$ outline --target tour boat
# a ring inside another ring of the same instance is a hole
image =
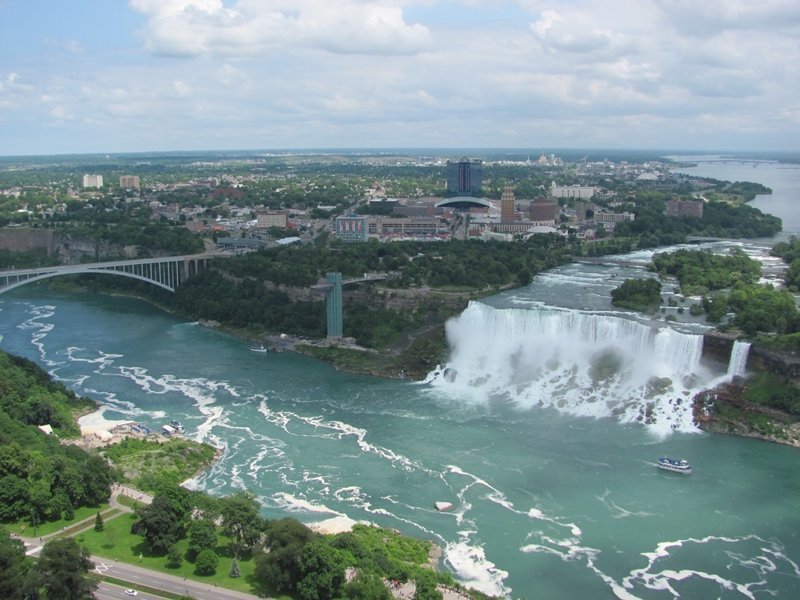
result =
[[[266,353],[268,351],[267,347],[263,344],[257,344],[252,346],[251,346],[250,350],[256,352],[262,353]]]
[[[177,433],[184,433],[184,428],[182,424],[178,421],[176,420],[172,420],[169,424],[170,427],[174,429]]]
[[[691,466],[685,459],[674,459],[666,457],[659,457],[657,464],[658,468],[669,471],[686,474],[689,474],[693,471]]]

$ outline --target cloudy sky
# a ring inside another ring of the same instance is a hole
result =
[[[0,0],[0,155],[214,149],[426,147],[609,148],[800,150],[800,0]]]

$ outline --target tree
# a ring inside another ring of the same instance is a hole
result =
[[[166,565],[168,568],[175,569],[179,568],[182,564],[182,558],[177,546],[173,545],[169,551]]]
[[[442,600],[443,596],[441,592],[437,588],[437,582],[433,573],[427,570],[421,570],[418,574],[415,580],[416,588],[414,598],[414,600]]]
[[[260,553],[256,556],[255,579],[265,587],[269,586],[280,592],[293,591],[300,576],[300,568],[297,558],[305,545],[315,539],[317,535],[296,519],[286,518],[269,522],[265,526],[266,544],[269,549],[269,553]]]
[[[392,600],[391,594],[382,580],[378,575],[370,573],[359,573],[356,578],[351,581],[344,586],[344,593],[345,597],[351,600]]]
[[[207,549],[199,553],[195,565],[195,570],[197,574],[206,576],[215,574],[218,563],[218,556],[213,550]]]
[[[104,529],[104,522],[102,517],[100,513],[100,511],[99,510],[96,514],[95,522],[94,526],[94,530],[98,532],[102,532]]]
[[[12,539],[4,529],[0,527],[0,598],[7,600],[22,600],[24,596],[24,589],[26,573],[24,545],[18,540]]]
[[[251,548],[259,539],[261,535],[261,518],[259,512],[260,507],[253,495],[246,491],[240,491],[220,501],[220,512],[222,516],[222,523],[223,533],[234,538],[234,555],[238,557],[242,547]]]
[[[165,554],[178,539],[182,528],[182,523],[174,513],[170,500],[165,496],[156,495],[151,504],[140,510],[140,518],[132,527],[133,533],[144,535],[146,543],[150,551],[156,554]]]
[[[214,550],[217,544],[216,528],[212,520],[206,519],[193,520],[189,526],[188,537],[189,537],[188,554],[190,559],[195,557],[203,551],[207,549]]]
[[[229,571],[229,577],[233,578],[237,578],[241,576],[241,574],[238,559],[234,557],[232,561],[230,570]]]
[[[627,279],[618,287],[611,291],[611,296],[613,305],[625,308],[644,311],[653,309],[659,305],[660,301],[661,284],[655,279],[649,278],[647,279]]]
[[[48,543],[44,546],[39,560],[34,569],[40,583],[45,592],[45,597],[49,599],[70,600],[83,600],[95,597],[93,593],[97,586],[97,581],[88,575],[88,571],[93,567],[88,551],[80,546],[74,538],[62,538]]]
[[[327,541],[319,540],[305,545],[298,558],[300,568],[297,589],[299,596],[305,600],[331,600],[338,597],[345,580],[345,564],[339,551],[331,546]]]

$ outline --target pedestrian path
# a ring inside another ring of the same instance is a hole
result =
[[[38,555],[46,541],[66,536],[71,536],[94,527],[96,516],[90,516],[60,529],[52,533],[37,537],[15,535],[11,536],[23,542],[28,556]],[[100,513],[103,520],[110,520],[123,514],[133,512],[132,508],[119,502],[119,495],[125,495],[145,504],[151,504],[152,496],[129,486],[118,484],[112,484],[112,491],[109,501],[109,507]]]

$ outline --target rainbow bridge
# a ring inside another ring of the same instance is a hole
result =
[[[212,258],[219,255],[211,253],[193,255],[101,262],[28,269],[14,269],[0,271],[0,294],[26,284],[58,276],[83,274],[100,273],[127,277],[147,282],[172,292],[188,278],[207,269]]]
[[[29,269],[14,269],[0,271],[0,295],[23,285],[58,276],[100,273],[127,277],[150,283],[174,293],[183,282],[194,275],[208,269],[211,258],[230,256],[224,253],[206,253],[192,255],[102,262]],[[325,297],[327,320],[327,334],[329,338],[341,338],[343,333],[343,315],[342,286],[381,281],[387,278],[387,273],[364,273],[363,277],[343,280],[341,273],[327,273],[324,281],[312,286],[312,290],[323,293]]]

